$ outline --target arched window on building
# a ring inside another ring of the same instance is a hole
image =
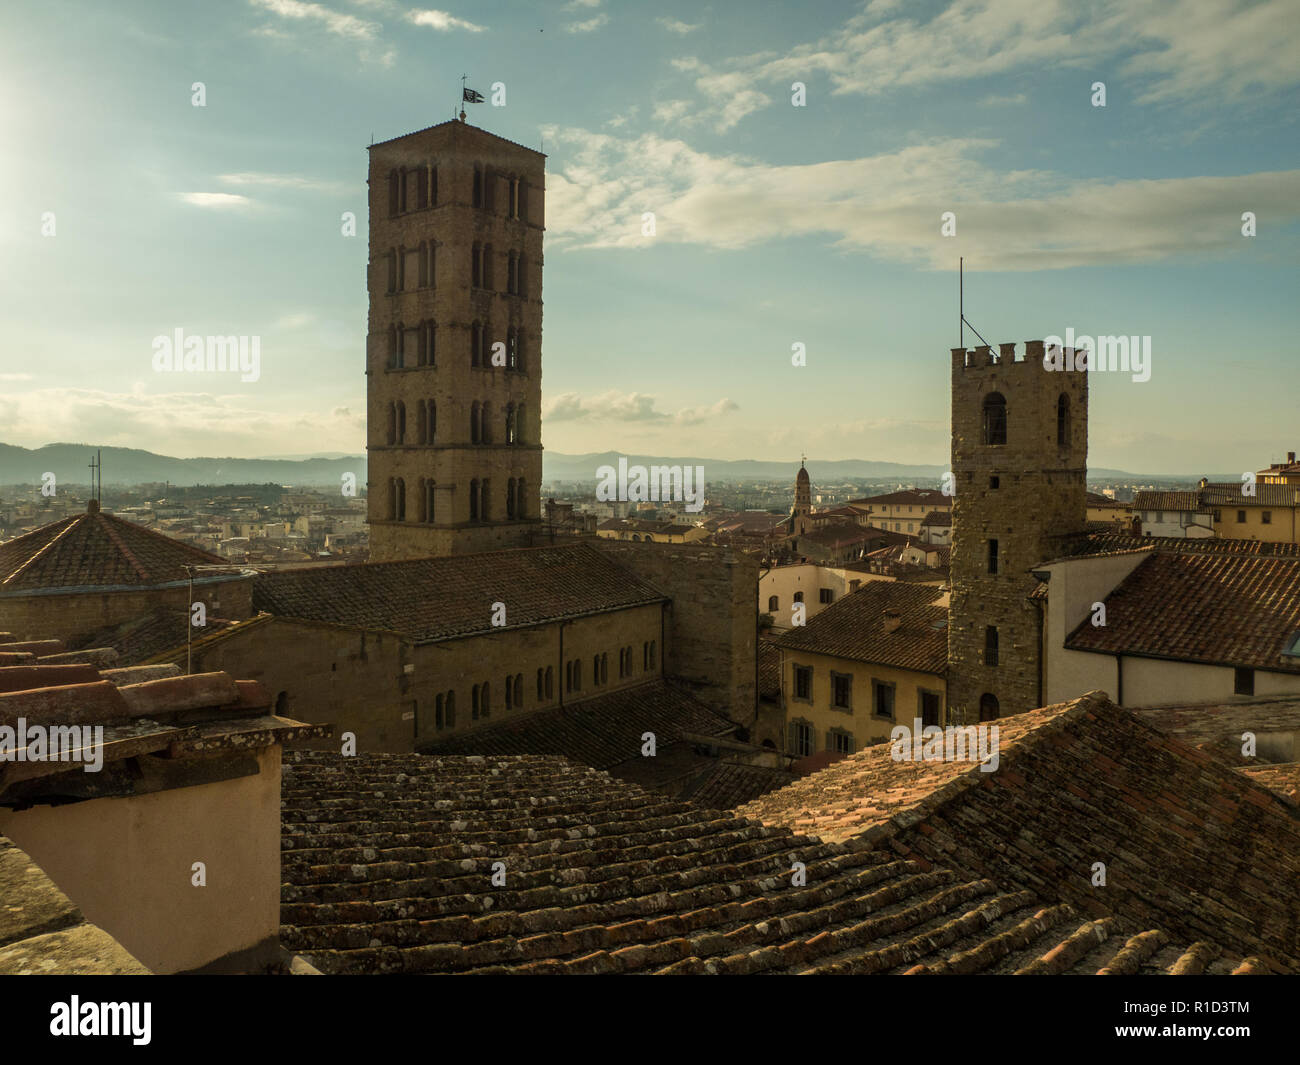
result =
[[[403,446],[406,442],[406,410],[404,402],[399,400],[396,405],[397,411],[397,443]]]
[[[471,405],[471,414],[470,443],[475,444],[480,443],[481,407],[480,402],[476,400]]]
[[[985,445],[1005,445],[1007,441],[1007,421],[1006,400],[1000,393],[994,392],[985,397],[983,404],[983,440]]]
[[[775,595],[769,596],[767,608],[768,612],[775,612],[779,610],[779,597]]]
[[[396,521],[406,521],[406,492],[404,478],[396,478]]]
[[[1058,397],[1057,410],[1057,444],[1061,447],[1069,447],[1071,438],[1070,401],[1068,395],[1063,393]]]
[[[516,442],[515,437],[515,403],[509,403],[506,408],[505,421],[505,444],[512,445]]]
[[[516,483],[515,478],[509,478],[507,484],[507,511],[506,509],[507,518],[512,519],[515,517],[515,487]]]
[[[479,502],[480,494],[479,489],[480,483],[477,478],[470,481],[469,504],[469,519],[471,522],[479,520]]]
[[[489,503],[490,479],[484,478],[481,483],[480,494],[480,520],[485,521],[490,520],[490,507]]]
[[[431,398],[427,401],[426,408],[427,421],[426,440],[427,444],[432,445],[436,442],[436,407],[435,400]]]
[[[996,696],[991,693],[986,692],[981,696],[979,705],[980,721],[985,722],[997,720],[1000,712],[999,707],[999,702]]]
[[[417,422],[416,443],[419,445],[424,445],[428,443],[427,436],[428,421],[427,416],[426,401],[422,399],[417,402]]]
[[[389,446],[395,445],[397,440],[396,431],[396,403],[390,402],[388,406],[387,430],[386,437]]]
[[[480,442],[484,444],[491,444],[493,437],[491,430],[490,415],[490,403],[487,401],[483,401],[481,409],[480,426]]]
[[[516,479],[516,497],[515,514],[516,518],[522,520],[527,517],[525,482],[523,478]]]

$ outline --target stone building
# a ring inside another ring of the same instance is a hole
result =
[[[0,545],[0,628],[11,630],[20,638],[52,637],[76,644],[90,634],[163,611],[177,618],[171,631],[184,635],[186,614],[199,602],[210,617],[247,618],[252,610],[252,574],[227,565],[227,560],[100,510],[98,501],[91,500],[86,512],[47,525]]]
[[[1058,554],[1061,538],[1085,529],[1088,385],[1086,372],[1052,372],[1045,367],[1043,341],[1028,341],[1023,357],[1017,359],[1014,343],[1000,344],[997,355],[987,346],[951,349],[952,469],[956,479],[950,566],[952,589],[948,643],[948,699],[952,721],[992,720],[1003,714],[1026,711],[1043,705],[1040,615],[1028,598],[1036,583],[1030,569]]]
[[[527,545],[540,522],[541,441],[540,432],[544,155],[455,119],[370,147],[369,195],[368,458],[370,549],[374,561],[470,553]]]

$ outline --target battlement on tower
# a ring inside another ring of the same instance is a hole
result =
[[[1018,354],[1016,342],[1000,343],[995,354],[990,345],[982,345],[969,349],[958,347],[950,349],[954,371],[995,367],[1029,366],[1034,364],[1043,369],[1045,353],[1050,350],[1055,350],[1055,345],[1051,349],[1045,348],[1045,340],[1029,340],[1024,342],[1024,350]],[[1067,348],[1063,351],[1067,358],[1067,365],[1074,365],[1071,357],[1077,349]]]

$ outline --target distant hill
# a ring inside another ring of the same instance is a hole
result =
[[[806,464],[814,484],[830,484],[851,480],[896,481],[937,480],[949,469],[949,465],[907,464],[856,459],[824,460],[809,458]],[[797,462],[778,462],[758,460],[724,460],[694,457],[665,458],[661,456],[626,455],[629,465],[703,465],[706,481],[774,480],[789,479],[792,483],[799,467]],[[597,479],[596,470],[603,465],[617,467],[621,452],[609,452],[574,455],[545,451],[542,471],[546,480],[593,481]],[[1089,468],[1089,479],[1144,483],[1153,481],[1192,482],[1200,478],[1184,475],[1138,474],[1107,468]],[[1239,480],[1239,474],[1208,474],[1211,480]]]
[[[102,447],[104,485],[132,485],[149,482],[168,482],[182,487],[199,484],[272,483],[296,486],[338,486],[343,473],[355,473],[359,483],[365,483],[367,466],[365,455],[328,454],[273,458],[176,458],[133,448]],[[34,450],[0,443],[0,484],[38,484],[44,472],[53,472],[61,483],[89,484],[89,464],[97,445],[55,443]],[[888,482],[937,481],[947,470],[947,465],[907,464],[854,459],[838,460],[809,459],[807,465],[815,486],[857,480]],[[793,479],[799,466],[793,462],[626,455],[629,464],[703,466],[708,482]],[[619,451],[571,455],[547,450],[543,457],[544,480],[595,482],[600,465],[618,466]],[[1105,468],[1089,469],[1089,479],[1124,482],[1192,482],[1197,478],[1177,475],[1140,474]],[[1211,480],[1236,481],[1239,474],[1207,474]]]
[[[271,483],[298,486],[339,486],[343,472],[356,473],[359,484],[365,483],[366,461],[364,455],[339,458],[312,457],[300,459],[176,458],[132,448],[102,447],[103,483],[107,486],[127,486],[150,482],[165,482],[184,487],[198,484]],[[96,445],[55,443],[34,450],[0,443],[0,484],[38,484],[44,472],[53,472],[60,483],[89,485],[90,472],[87,466],[98,449]]]

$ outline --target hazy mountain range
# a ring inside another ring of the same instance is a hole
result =
[[[180,486],[201,484],[272,483],[298,486],[339,484],[343,473],[354,473],[363,484],[367,468],[365,456],[330,453],[252,459],[223,457],[175,458],[133,448],[103,447],[103,484],[120,486],[163,481]],[[78,485],[89,484],[88,465],[97,449],[96,445],[55,443],[34,450],[0,443],[0,484],[38,484],[44,472],[53,472],[60,482]],[[851,480],[890,482],[937,480],[947,469],[946,465],[905,464],[855,459],[822,461],[814,458],[807,463],[814,486],[839,484]],[[626,455],[628,463],[704,466],[706,481],[793,480],[799,466],[793,462]],[[544,452],[544,479],[548,481],[596,481],[598,468],[606,464],[616,468],[621,452],[609,452],[574,455],[550,451]],[[1140,474],[1110,469],[1090,468],[1089,479],[1134,483],[1193,481],[1197,478],[1182,475]],[[1240,474],[1207,474],[1211,480],[1236,481]]]

